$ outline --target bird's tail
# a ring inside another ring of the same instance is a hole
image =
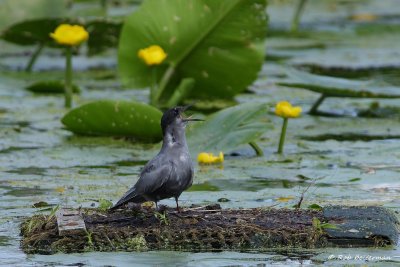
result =
[[[112,210],[114,210],[129,202],[140,203],[144,202],[147,200],[141,195],[137,195],[135,188],[131,188],[128,192],[126,192],[124,196],[113,206],[109,209]]]

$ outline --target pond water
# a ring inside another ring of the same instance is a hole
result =
[[[77,207],[97,206],[99,198],[115,201],[135,182],[143,164],[158,152],[159,145],[139,144],[116,138],[75,136],[64,129],[59,119],[66,113],[61,96],[37,96],[23,89],[31,83],[49,77],[62,79],[64,60],[59,51],[46,49],[30,74],[20,71],[28,61],[27,52],[33,52],[34,47],[18,47],[0,41],[0,264],[6,266],[147,266],[152,265],[175,266],[245,266],[330,264],[334,265],[371,263],[382,266],[391,266],[400,263],[400,246],[385,248],[335,248],[308,250],[284,250],[261,253],[250,251],[246,252],[196,253],[159,251],[120,253],[101,253],[41,255],[26,255],[19,248],[19,225],[24,218],[38,212],[32,205],[41,201],[54,205]],[[249,146],[238,147],[235,154],[225,150],[227,156],[223,166],[197,166],[194,186],[180,197],[182,205],[215,203],[220,197],[231,200],[220,204],[223,208],[256,207],[292,207],[298,200],[302,192],[312,183],[305,195],[304,208],[310,204],[375,205],[386,207],[398,213],[400,206],[400,123],[400,102],[393,99],[328,98],[319,109],[341,115],[337,117],[304,115],[298,119],[290,120],[284,156],[275,154],[282,121],[269,111],[274,127],[264,134],[259,144],[266,155],[257,158]],[[302,66],[311,72],[369,82],[365,86],[390,87],[400,91],[400,7],[396,1],[310,1],[303,17],[302,32],[293,37],[280,31],[288,25],[294,8],[293,1],[277,1],[270,1],[269,9],[271,30],[267,40],[267,59],[258,79],[251,88],[252,92],[237,96],[237,102],[265,102],[272,108],[277,101],[289,100],[307,111],[319,97],[319,93],[276,85],[279,81],[287,80],[286,73],[293,66]],[[80,55],[74,58],[75,82],[82,86],[83,92],[73,99],[76,106],[95,99],[134,99],[147,102],[148,91],[122,89],[116,75],[116,49],[111,49],[100,56],[90,58]],[[46,1],[31,0],[35,9],[32,15],[21,12],[12,13],[12,1],[0,1],[1,27],[16,21],[18,17],[43,16],[49,13]],[[95,15],[102,12],[96,1],[84,2],[77,3],[67,12],[55,4],[53,15]],[[112,15],[121,15],[134,9],[134,5],[128,9],[120,6],[110,6],[108,12]],[[357,116],[361,111],[369,111],[374,117]],[[374,16],[355,17],[351,14],[373,14]],[[163,204],[174,205],[174,200],[164,200]],[[8,10],[9,20],[5,16],[4,10]]]

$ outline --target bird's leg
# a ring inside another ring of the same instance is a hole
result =
[[[156,206],[156,210],[158,211],[158,202],[156,201],[154,201]]]
[[[176,205],[178,214],[179,212],[180,214],[180,210],[178,202],[178,197],[175,197]]]

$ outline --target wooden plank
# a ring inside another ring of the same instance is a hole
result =
[[[75,210],[63,208],[59,209],[56,214],[58,229],[59,236],[66,236],[81,235],[86,233],[86,226],[82,215],[80,211],[81,210]]]

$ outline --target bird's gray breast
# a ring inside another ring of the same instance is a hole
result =
[[[171,155],[170,160],[171,158],[172,171],[171,175],[167,182],[167,187],[176,194],[179,195],[185,190],[190,187],[193,181],[193,175],[194,171],[193,168],[193,164],[188,151],[180,151],[174,155]]]

